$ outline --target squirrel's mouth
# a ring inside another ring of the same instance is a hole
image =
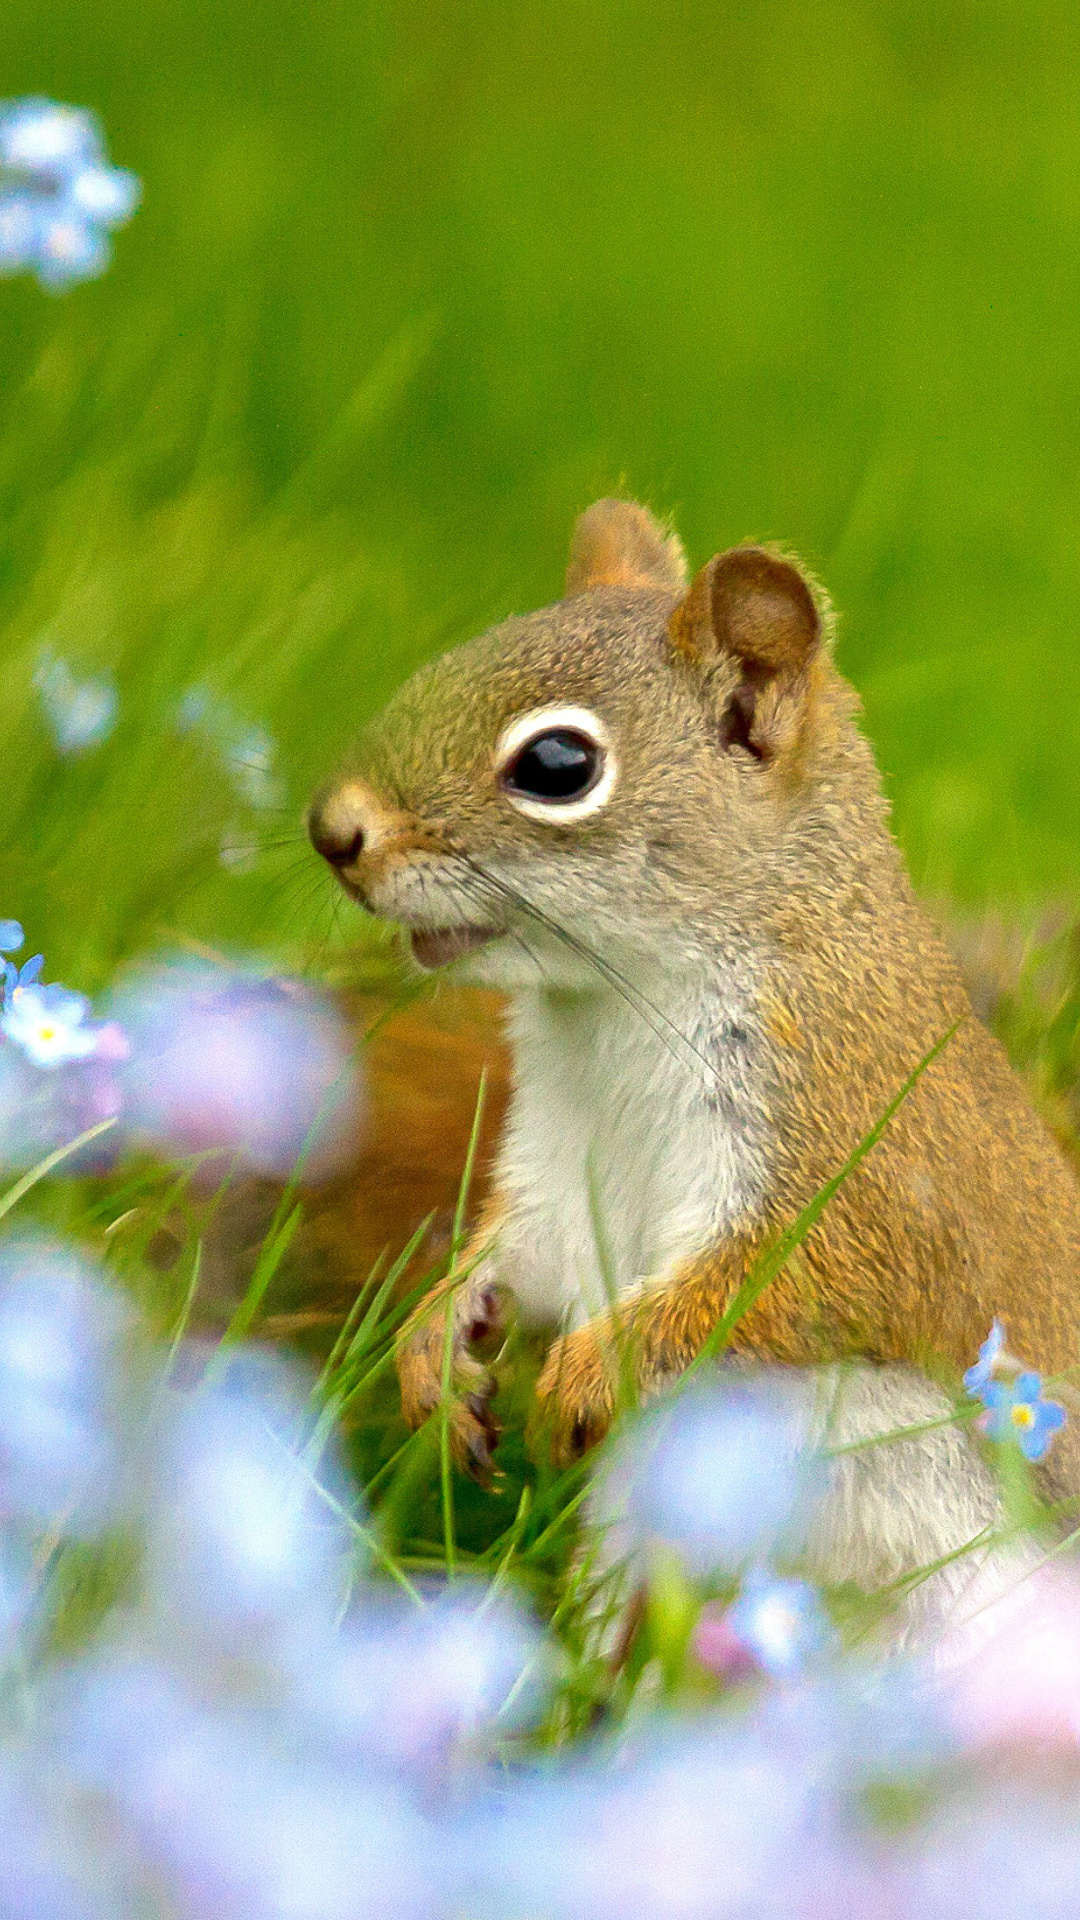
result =
[[[413,954],[418,963],[427,970],[434,970],[473,951],[498,937],[499,929],[488,927],[460,926],[440,929],[411,929],[410,940]]]

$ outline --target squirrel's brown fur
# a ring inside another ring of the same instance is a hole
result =
[[[915,898],[889,830],[880,777],[854,717],[857,701],[830,658],[830,613],[819,588],[792,560],[765,547],[738,547],[710,562],[685,593],[675,546],[641,508],[601,502],[578,527],[567,600],[476,640],[414,677],[362,744],[356,768],[312,809],[312,837],[359,900],[425,936],[489,937],[469,966],[516,1002],[516,1079],[492,1198],[453,1298],[457,1454],[481,1473],[488,1463],[490,1378],[468,1348],[496,1314],[493,1278],[514,1286],[517,1267],[532,1258],[529,1225],[543,1175],[526,1109],[549,1039],[595,1002],[595,1047],[626,1013],[616,997],[620,979],[639,997],[643,1075],[671,1073],[660,1047],[675,1044],[647,1009],[690,1038],[717,1078],[686,1095],[688,1140],[724,1133],[720,1165],[735,1167],[723,1225],[648,1274],[620,1276],[619,1323],[647,1391],[696,1355],[761,1246],[788,1224],[853,1151],[917,1064],[956,1022],[957,1030],[778,1278],[734,1330],[737,1351],[801,1365],[849,1355],[957,1373],[971,1362],[995,1315],[1005,1320],[1010,1349],[1051,1375],[1080,1362],[1080,1192],[997,1042],[975,1018],[955,963]],[[499,740],[521,715],[563,704],[601,717],[619,768],[608,805],[573,826],[520,817],[500,785]],[[541,1411],[556,1456],[564,1459],[602,1435],[612,1412],[610,1316],[600,1312],[555,1339],[539,1384]],[[442,1299],[424,1303],[400,1347],[405,1414],[418,1422],[439,1399],[445,1321]],[[1080,1417],[1059,1438],[1048,1465],[1051,1490],[1080,1493]],[[657,1157],[682,1119],[659,1100],[651,1116]],[[632,1073],[617,1057],[628,1126],[642,1126]],[[514,943],[539,956],[534,979]],[[716,992],[729,1010],[709,1029]],[[567,1070],[577,1065],[570,1023]],[[601,967],[591,980],[584,947]]]

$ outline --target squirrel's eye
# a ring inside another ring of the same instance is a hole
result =
[[[569,728],[555,728],[538,735],[522,748],[504,770],[503,779],[508,791],[523,797],[556,805],[581,799],[595,784],[602,765],[603,755],[599,744],[585,735]]]
[[[615,784],[615,760],[606,727],[600,717],[584,707],[564,706],[536,710],[518,717],[505,728],[496,750],[497,782],[503,794],[514,808],[528,817],[555,825],[568,825],[591,816],[605,806]]]

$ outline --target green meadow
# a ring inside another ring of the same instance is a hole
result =
[[[597,494],[624,488],[675,516],[695,564],[745,534],[782,538],[808,558],[837,599],[842,663],[860,689],[916,878],[932,894],[1020,912],[1077,896],[1080,690],[1076,582],[1080,509],[1080,92],[1073,86],[1080,21],[1060,0],[949,0],[929,14],[883,0],[663,7],[654,0],[539,0],[529,8],[327,0],[108,0],[8,0],[0,28],[0,92],[42,92],[101,112],[114,160],[142,176],[145,199],[104,280],[51,298],[30,281],[0,281],[0,618],[5,899],[57,976],[93,991],[124,957],[166,936],[305,957],[357,936],[298,840],[300,808],[362,720],[417,661],[481,626],[557,595],[571,519]],[[249,819],[204,740],[176,731],[177,704],[193,684],[278,740],[279,814]],[[58,763],[31,682],[43,646],[120,684],[121,723],[97,754]]]

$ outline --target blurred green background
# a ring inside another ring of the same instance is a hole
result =
[[[812,562],[840,604],[842,664],[860,689],[917,880],[931,893],[1022,908],[1080,892],[1080,692],[1075,581],[1080,520],[1080,14],[1058,0],[946,0],[931,11],[887,0],[824,4],[539,0],[524,8],[470,0],[408,6],[361,0],[6,0],[0,27],[0,94],[45,93],[101,112],[114,161],[141,174],[146,197],[106,280],[51,299],[30,282],[0,282],[0,594],[5,914],[18,914],[58,975],[93,988],[125,954],[165,933],[308,952],[330,927],[332,893],[296,836],[301,802],[391,686],[433,648],[557,594],[571,519],[596,494],[622,487],[674,513],[695,564],[745,534],[783,538]],[[123,718],[111,742],[82,760],[56,761],[30,680],[42,646],[120,680]],[[279,816],[247,810],[208,740],[175,730],[177,700],[194,683],[277,736],[286,787]],[[266,851],[223,868],[217,847],[252,830]]]

